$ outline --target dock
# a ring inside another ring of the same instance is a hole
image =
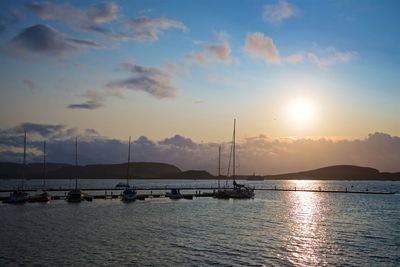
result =
[[[147,191],[146,193],[138,194],[138,199],[141,200],[156,198],[167,198],[165,192],[173,188],[188,191],[195,191],[195,193],[182,194],[187,198],[210,197],[214,197],[218,188],[212,187],[172,187],[168,186],[160,187],[152,187],[136,187],[136,191]],[[323,193],[350,194],[388,195],[393,195],[397,192],[379,191],[369,191],[367,188],[365,191],[353,190],[336,190],[308,189],[286,188],[276,188],[278,187],[270,188],[261,187],[259,188],[254,188],[255,191],[264,191],[287,192],[300,192]],[[93,199],[116,199],[120,198],[121,193],[125,188],[107,187],[100,187],[98,188],[82,188],[81,191],[92,192],[90,195]],[[47,188],[46,191],[50,193],[60,192],[64,192],[64,194],[52,194],[54,200],[64,200],[66,197],[66,192],[70,191],[72,188],[61,188]],[[12,192],[15,190],[7,189],[1,189],[0,193],[4,196],[0,196],[0,201],[4,201],[9,197],[4,195]],[[23,191],[26,192],[34,192],[38,189],[29,188]]]

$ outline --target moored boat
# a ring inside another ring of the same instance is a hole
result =
[[[236,199],[247,199],[254,198],[255,194],[253,189],[244,185],[236,183],[235,166],[235,157],[236,157],[235,153],[235,149],[236,119],[234,119],[233,141],[232,145],[233,159],[232,169],[233,171],[232,175],[233,181],[233,188],[226,188],[220,189],[216,192],[215,196],[216,198],[227,199],[231,198]]]
[[[131,138],[129,135],[128,148],[128,154],[127,173],[127,180],[125,186],[126,187],[124,191],[122,192],[121,196],[121,200],[125,202],[132,202],[136,200],[137,198],[137,194],[136,190],[134,186],[131,187],[129,184],[129,177],[130,159],[130,148]]]

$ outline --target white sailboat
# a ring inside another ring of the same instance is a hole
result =
[[[24,136],[24,144],[23,163],[22,176],[21,183],[21,187],[11,193],[9,197],[5,202],[11,204],[20,204],[25,203],[28,199],[28,194],[23,190],[24,184],[25,175],[26,169],[26,131],[25,129]]]
[[[232,148],[233,154],[233,163],[232,168],[233,188],[229,188],[219,189],[215,196],[218,198],[224,198],[243,199],[247,199],[254,198],[255,194],[253,189],[244,185],[236,183],[235,166],[236,155],[235,146],[236,146],[235,141],[235,137],[236,119],[234,119],[233,141],[232,146],[234,147]]]
[[[127,172],[127,176],[126,187],[122,194],[121,200],[125,202],[132,202],[136,200],[137,198],[137,194],[136,190],[134,186],[131,187],[129,184],[129,177],[130,159],[130,150],[131,137],[129,137],[128,150],[128,157]]]

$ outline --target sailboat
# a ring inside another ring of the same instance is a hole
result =
[[[27,201],[28,199],[28,194],[23,190],[24,184],[25,175],[26,169],[26,131],[25,129],[24,136],[24,146],[23,163],[22,176],[21,183],[21,187],[11,193],[9,197],[5,202],[11,204],[21,204]]]
[[[51,201],[52,197],[45,189],[46,185],[46,143],[44,140],[43,147],[43,183],[41,193],[39,190],[39,193],[29,198],[29,202],[39,202],[46,203],[50,201]]]
[[[126,183],[126,187],[122,194],[121,200],[125,202],[132,202],[136,200],[137,198],[137,193],[133,185],[132,188],[129,184],[129,177],[130,159],[130,152],[131,148],[130,147],[131,141],[131,137],[129,137],[128,150],[128,158]]]
[[[254,189],[253,189],[242,184],[238,184],[236,181],[235,168],[235,161],[236,157],[235,150],[236,146],[235,141],[236,119],[234,119],[233,141],[232,146],[234,147],[232,148],[233,154],[233,162],[232,166],[233,172],[232,171],[233,184],[233,188],[227,188],[218,190],[217,194],[216,195],[217,198],[224,198],[243,199],[249,199],[254,197],[255,196]]]
[[[78,188],[78,152],[77,137],[75,140],[75,168],[76,172],[75,177],[75,187],[73,190],[69,191],[67,197],[67,201],[73,203],[78,203],[84,200],[84,196],[83,192],[79,189]]]

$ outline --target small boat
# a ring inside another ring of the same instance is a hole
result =
[[[132,202],[136,200],[137,198],[137,194],[136,190],[134,186],[131,187],[129,184],[129,176],[130,158],[130,147],[131,137],[129,137],[128,148],[128,154],[127,173],[127,180],[125,186],[124,184],[125,189],[122,193],[121,197],[121,201],[126,202]]]
[[[136,200],[137,198],[137,193],[134,187],[128,187],[123,191],[121,200],[125,202],[132,202]]]
[[[28,199],[28,194],[24,191],[20,190],[16,190],[11,193],[10,194],[9,198],[4,201],[5,203],[12,204],[20,204],[25,203]]]
[[[37,194],[28,198],[28,202],[35,202],[46,203],[52,200],[52,196],[50,194],[43,190],[44,191],[40,192]]]
[[[35,195],[28,198],[28,202],[35,202],[46,203],[52,200],[52,196],[45,190],[46,186],[46,142],[44,142],[43,145],[43,183],[42,188],[44,189],[40,191],[36,194]]]
[[[70,191],[69,190],[67,197],[67,201],[71,203],[78,203],[84,200],[84,195],[80,189],[74,189]]]
[[[67,201],[71,203],[78,203],[82,201],[83,200],[87,199],[87,195],[85,198],[85,194],[79,189],[78,188],[78,152],[77,137],[75,140],[75,167],[76,171],[75,184],[75,189],[72,190],[68,192],[68,194],[66,198]]]
[[[183,197],[183,195],[181,194],[179,189],[171,189],[171,191],[166,193],[165,196],[175,200],[176,199],[182,199]]]

